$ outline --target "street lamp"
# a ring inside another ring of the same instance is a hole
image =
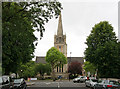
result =
[[[21,77],[23,77],[22,74],[23,69],[22,71],[21,69]]]
[[[71,56],[72,52],[70,52],[70,63],[71,61]]]

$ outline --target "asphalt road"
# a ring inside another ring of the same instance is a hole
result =
[[[34,84],[30,86],[27,87],[27,89],[41,89],[39,88],[44,89],[44,88],[47,89],[57,89],[55,88],[59,89],[57,88],[64,89],[68,88],[73,89],[91,89],[86,87],[85,88],[85,83],[74,83],[71,81],[55,81],[57,82],[49,81],[37,81],[35,82],[34,80]]]

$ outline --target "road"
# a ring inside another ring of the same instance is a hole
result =
[[[55,81],[57,82],[49,81],[37,81],[35,82],[34,80],[34,84],[30,86],[27,87],[27,89],[38,89],[43,88],[47,89],[45,88],[49,89],[53,88],[51,89],[55,88],[56,89],[56,88],[65,89],[68,87],[72,89],[72,88],[75,89],[73,88],[78,89],[91,89],[86,87],[85,88],[85,83],[74,83],[71,81]]]

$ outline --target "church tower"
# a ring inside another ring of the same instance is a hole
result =
[[[63,31],[62,22],[62,18],[60,13],[59,19],[57,33],[57,35],[54,35],[54,47],[56,48],[61,52],[67,57],[67,48],[66,39],[66,35],[63,35]],[[65,64],[65,66],[64,64],[62,68],[58,68],[57,67],[56,72],[65,72],[63,73],[67,72],[68,68],[67,69],[67,64]]]

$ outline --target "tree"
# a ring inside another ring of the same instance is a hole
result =
[[[93,27],[90,35],[88,36],[87,41],[86,43],[88,47],[86,48],[85,53],[85,59],[91,63],[93,63],[96,67],[98,69],[98,73],[99,77],[115,77],[115,73],[112,71],[115,71],[118,66],[117,59],[118,52],[117,43],[117,38],[115,34],[115,32],[113,32],[113,27],[106,21],[102,21],[104,22],[101,22],[97,24]],[[117,63],[117,65],[113,65],[116,63]]]
[[[46,58],[45,57],[46,61],[47,62],[51,65],[52,71],[52,77],[54,81],[55,79],[55,73],[54,69],[58,66],[62,66],[62,65],[67,63],[67,59],[64,55],[64,54],[59,51],[54,47],[53,47],[47,51]]]
[[[69,73],[74,74],[74,77],[77,73],[78,74],[82,75],[82,69],[83,71],[81,63],[77,62],[73,62],[69,64],[68,71]]]
[[[88,61],[87,60],[84,64],[83,70],[84,69],[86,73],[89,72],[93,75],[95,74],[97,69],[96,68],[93,64]]]
[[[34,61],[30,61],[25,64],[20,64],[19,70],[17,71],[20,77],[24,77],[26,79],[31,77],[35,77],[37,73],[36,68],[36,63]]]
[[[53,16],[58,17],[59,14],[62,8],[60,3],[56,1],[52,1],[46,2],[47,1],[42,1],[40,2],[3,2],[2,5],[2,50],[2,59],[3,61],[2,66],[4,70],[5,68],[5,74],[9,74],[11,72],[16,72],[20,66],[20,63],[25,63],[32,59],[34,56],[33,51],[34,53],[35,45],[38,45],[37,44],[37,39],[33,33],[34,31],[38,31],[40,32],[40,36],[42,37],[45,30],[44,26],[46,22],[48,22]],[[35,44],[34,43],[35,41]]]
[[[51,70],[51,66],[47,63],[48,64],[39,63],[38,65],[37,63],[36,69],[37,73],[38,71],[42,79],[44,78],[44,75],[45,73],[50,74]]]

